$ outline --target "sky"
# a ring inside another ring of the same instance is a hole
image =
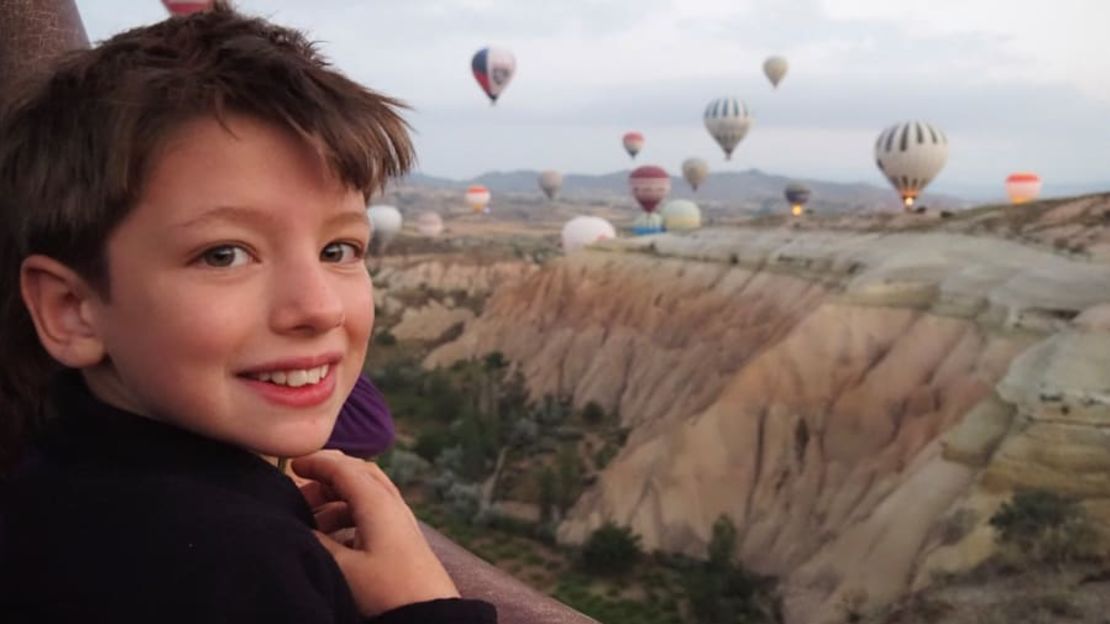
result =
[[[979,198],[1002,197],[1002,181],[1010,172],[1032,170],[1044,177],[1046,195],[1110,188],[1110,40],[1105,34],[1110,2],[1100,0],[732,0],[236,0],[239,10],[306,31],[338,69],[365,85],[408,102],[421,172],[460,180],[495,170],[555,169],[570,173],[602,174],[629,168],[633,164],[620,146],[621,135],[630,129],[644,132],[647,141],[635,164],[657,163],[677,175],[683,158],[704,157],[715,171],[758,169],[770,173],[828,181],[885,183],[875,166],[872,145],[883,127],[917,118],[944,129],[950,141],[949,161],[929,190]],[[99,41],[123,29],[163,19],[166,14],[158,0],[76,0],[91,41]],[[739,96],[753,111],[755,123],[729,162],[704,129],[701,115],[708,101],[721,96]],[[517,58],[517,73],[495,106],[491,106],[470,73],[471,55],[488,44],[511,49]],[[773,53],[789,58],[790,70],[776,91],[762,75],[762,61]]]

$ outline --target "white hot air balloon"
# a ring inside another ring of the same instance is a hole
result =
[[[394,206],[379,204],[370,206],[367,211],[371,226],[371,248],[376,253],[381,253],[389,243],[401,230],[403,223],[402,215]]]
[[[438,213],[431,211],[426,211],[419,214],[416,218],[415,223],[417,231],[421,236],[432,238],[438,237],[444,231],[444,224],[442,219]]]
[[[731,155],[736,146],[746,135],[753,121],[744,102],[734,97],[723,97],[712,101],[706,108],[703,116],[705,125],[709,133],[717,142],[725,152],[727,161],[731,159]]]
[[[602,218],[593,216],[578,216],[567,222],[563,227],[561,236],[564,252],[569,254],[583,247],[597,242],[601,240],[616,238],[616,231],[612,224]]]
[[[766,59],[763,65],[763,71],[775,89],[787,72],[789,66],[787,60],[781,56],[771,56]]]
[[[696,203],[690,200],[682,199],[676,199],[667,202],[662,208],[660,213],[663,220],[663,227],[668,231],[687,231],[701,228],[701,213]]]
[[[538,180],[538,183],[541,189],[549,199],[554,199],[561,187],[564,178],[560,172],[552,170],[546,170],[541,173]]]
[[[684,178],[690,185],[693,190],[697,191],[698,187],[707,179],[709,172],[708,164],[702,158],[688,158],[682,164],[682,170]]]
[[[911,210],[918,195],[935,177],[945,165],[948,155],[948,141],[944,133],[930,124],[918,121],[909,121],[890,126],[881,133],[875,143],[875,156],[877,165],[883,174],[899,193],[907,210]]]
[[[480,50],[473,55],[471,65],[473,75],[493,105],[512,79],[516,69],[516,60],[512,52],[506,49],[497,47],[488,47]]]

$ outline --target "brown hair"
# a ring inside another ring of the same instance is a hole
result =
[[[415,159],[406,124],[398,114],[399,102],[366,89],[333,70],[301,33],[239,14],[218,2],[214,10],[126,31],[92,49],[71,53],[48,75],[9,106],[0,117],[0,346],[0,470],[15,462],[28,431],[43,414],[43,398],[48,378],[57,366],[40,345],[19,292],[19,268],[23,257],[42,253],[67,264],[107,296],[109,291],[105,253],[106,240],[135,204],[142,190],[144,176],[162,141],[185,121],[208,115],[224,121],[228,114],[245,114],[290,129],[317,147],[339,180],[368,196],[381,189],[389,178],[405,174]]]

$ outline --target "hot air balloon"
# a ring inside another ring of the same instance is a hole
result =
[[[704,117],[705,125],[710,134],[718,143],[726,154],[726,160],[731,160],[731,154],[737,145],[746,135],[752,122],[748,109],[742,101],[734,97],[724,97],[711,101],[705,110]]]
[[[562,229],[562,245],[565,253],[571,253],[583,247],[597,242],[601,240],[616,238],[616,231],[612,224],[602,218],[593,216],[578,216],[567,222]]]
[[[162,0],[162,3],[170,14],[176,16],[182,16],[204,11],[208,10],[214,4],[214,0]]]
[[[664,204],[660,212],[665,230],[670,231],[687,231],[701,228],[701,213],[696,203],[690,200],[682,199],[671,200]]]
[[[371,226],[371,249],[375,254],[383,252],[393,238],[400,232],[403,222],[402,214],[394,207],[389,205],[380,204],[369,207],[367,211]]]
[[[549,199],[554,199],[562,185],[563,178],[562,174],[557,171],[551,170],[546,170],[541,173],[538,180],[539,185],[541,189]]]
[[[771,56],[766,59],[763,65],[763,71],[774,87],[776,88],[787,72],[789,66],[787,60],[781,56]]]
[[[514,55],[506,49],[494,47],[486,47],[475,53],[472,59],[472,70],[475,78],[483,90],[491,100],[491,105],[495,104],[500,95],[510,82],[515,72],[516,64]]]
[[[1008,175],[1005,184],[1005,189],[1010,199],[1014,204],[1018,204],[1034,200],[1039,196],[1043,185],[1041,178],[1038,174],[1030,172],[1021,172]]]
[[[652,165],[645,165],[634,170],[629,177],[630,191],[644,211],[649,213],[655,210],[660,201],[666,197],[670,190],[671,185],[670,176],[663,168]]]
[[[637,236],[648,235],[662,233],[664,230],[664,224],[662,216],[658,214],[645,212],[637,216],[632,225],[632,233]]]
[[[787,185],[784,190],[784,195],[786,199],[792,206],[792,214],[799,217],[805,213],[805,204],[809,201],[811,193],[810,189],[804,185],[796,182],[792,182]]]
[[[709,173],[708,165],[703,159],[697,158],[688,158],[683,162],[682,167],[683,175],[694,191],[705,181]]]
[[[907,210],[911,209],[918,194],[942,169],[948,157],[948,141],[943,132],[927,123],[916,121],[908,121],[890,126],[879,135],[875,145],[875,154],[877,166],[899,193]]]
[[[490,191],[484,185],[470,185],[465,194],[465,201],[474,213],[489,213],[488,207],[491,197]]]
[[[433,238],[438,236],[444,231],[444,224],[442,219],[438,213],[431,211],[425,211],[418,215],[415,221],[417,232],[424,237]]]
[[[639,132],[631,131],[624,134],[622,138],[623,145],[628,154],[634,159],[641,149],[645,141],[644,136]]]

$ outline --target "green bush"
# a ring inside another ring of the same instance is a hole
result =
[[[596,425],[601,423],[605,417],[604,409],[596,402],[591,401],[587,403],[583,409],[582,414],[583,421],[589,424]]]
[[[452,443],[452,437],[449,432],[442,430],[431,430],[420,433],[414,445],[413,450],[418,456],[430,462],[434,462],[448,445]]]
[[[393,346],[397,344],[397,338],[387,329],[382,329],[374,335],[374,343],[381,346]]]
[[[1008,549],[1011,556],[1021,560],[1029,560],[1047,563],[1059,563],[1090,557],[1096,554],[1098,536],[1081,506],[1076,500],[1046,490],[1026,490],[1018,492],[991,517],[989,523],[995,529],[997,542]]]
[[[633,534],[630,528],[617,526],[611,523],[607,523],[594,531],[583,546],[581,557],[583,568],[590,573],[605,576],[620,576],[629,573],[643,556],[640,546],[640,536]]]

